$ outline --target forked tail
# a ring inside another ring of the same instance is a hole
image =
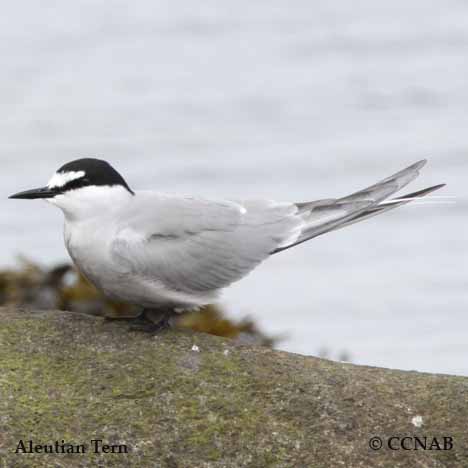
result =
[[[445,183],[391,199],[389,197],[407,185],[419,175],[419,170],[426,164],[427,160],[422,160],[369,187],[342,198],[321,200],[303,203],[296,203],[300,214],[305,221],[305,225],[300,235],[296,241],[290,244],[276,249],[271,253],[276,253],[294,246],[320,235],[364,220],[426,196],[432,192],[445,186]]]

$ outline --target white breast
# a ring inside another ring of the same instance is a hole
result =
[[[184,309],[209,303],[216,299],[217,291],[195,296],[171,290],[156,278],[151,278],[131,273],[113,258],[110,251],[109,245],[114,237],[108,223],[74,222],[66,222],[64,232],[65,243],[68,251],[75,264],[84,276],[99,290],[112,299],[150,308],[168,307]]]
[[[81,222],[65,222],[64,237],[66,247],[71,257],[76,265],[86,278],[94,285],[108,295],[113,296],[113,285],[118,280],[119,274],[110,258],[108,244],[110,233],[106,223],[88,222],[83,221]]]

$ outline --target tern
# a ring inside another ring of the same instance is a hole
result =
[[[84,158],[67,163],[56,171],[45,187],[20,192],[8,197],[15,199],[43,199],[60,208],[64,214],[64,241],[69,254],[79,271],[99,290],[107,297],[142,307],[143,311],[139,319],[150,325],[154,331],[164,328],[173,314],[201,307],[217,300],[222,290],[246,275],[267,258],[318,236],[370,218],[425,196],[446,184],[441,184],[395,198],[389,198],[417,177],[426,160],[422,160],[371,186],[344,197],[295,203],[258,199],[237,200],[209,199],[150,191],[133,191],[123,177],[106,161],[93,158]]]

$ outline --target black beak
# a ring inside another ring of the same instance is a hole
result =
[[[51,198],[58,194],[58,192],[52,189],[52,190],[47,187],[40,188],[29,190],[17,193],[8,197],[11,199],[38,199]]]

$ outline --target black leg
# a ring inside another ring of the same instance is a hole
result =
[[[158,311],[151,309],[144,309],[140,315],[136,317],[129,320],[130,328],[135,331],[141,331],[153,334],[156,334],[166,329],[170,328],[170,318],[173,312],[169,311]]]

